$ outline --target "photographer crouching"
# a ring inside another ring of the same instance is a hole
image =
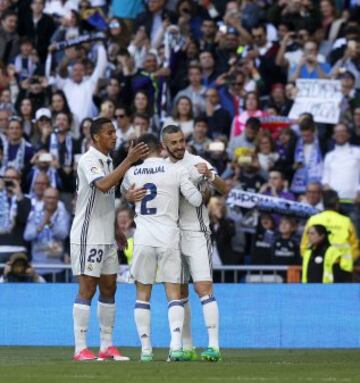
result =
[[[27,244],[23,238],[26,222],[31,210],[31,200],[23,195],[21,187],[21,174],[14,167],[9,167],[5,169],[4,175],[0,179],[0,263],[6,263],[14,253],[23,252],[27,252]]]

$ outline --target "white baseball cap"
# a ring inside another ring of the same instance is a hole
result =
[[[38,121],[41,117],[45,117],[51,120],[51,111],[47,108],[41,108],[37,110],[35,116],[35,120]]]

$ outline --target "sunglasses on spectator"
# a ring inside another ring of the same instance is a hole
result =
[[[114,116],[117,118],[124,118],[125,116],[125,114],[118,114]]]

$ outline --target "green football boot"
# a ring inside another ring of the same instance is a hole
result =
[[[168,361],[186,361],[185,355],[183,351],[184,350],[171,350],[169,353]]]
[[[153,353],[151,352],[149,353],[141,353],[140,361],[143,362],[149,362],[153,361]]]
[[[185,361],[194,361],[199,359],[198,355],[195,349],[196,348],[191,348],[193,349],[183,349],[183,352],[185,357]]]
[[[219,349],[215,349],[215,348],[210,347],[205,350],[205,351],[201,353],[201,359],[204,360],[211,361],[215,361],[213,362],[219,361],[222,359],[221,354]]]

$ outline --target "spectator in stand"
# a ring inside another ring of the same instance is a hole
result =
[[[351,135],[348,127],[343,124],[339,124],[334,127],[334,134],[335,148],[326,154],[324,162],[324,170],[322,180],[323,189],[331,189],[336,191],[339,195],[342,211],[353,218],[354,218],[354,202],[360,198],[360,186],[359,182],[360,176],[360,148],[349,144]]]
[[[353,112],[356,107],[360,107],[360,90],[355,90],[355,83],[356,79],[352,72],[346,71],[340,75],[341,85],[341,90],[343,97],[340,104],[340,122],[341,122],[353,128]]]
[[[35,129],[33,120],[34,116],[34,112],[32,103],[30,99],[26,98],[25,98],[20,102],[19,115],[22,120],[23,129],[25,137],[26,137],[27,141],[31,142],[35,133],[34,130]]]
[[[33,46],[32,41],[25,37],[20,40],[20,53],[15,57],[14,64],[15,72],[18,77],[19,81],[21,81],[33,76],[38,68],[38,63],[34,60],[33,55]]]
[[[299,248],[299,244],[300,240],[296,234],[296,222],[294,218],[284,216],[280,220],[279,228],[277,233],[275,234],[272,251],[272,259],[271,263],[275,265],[300,265],[301,261]]]
[[[55,31],[56,28],[55,23],[52,17],[44,13],[45,1],[43,0],[32,0],[31,5],[31,14],[27,14],[27,16],[24,20],[20,20],[19,27],[20,35],[23,36],[31,37],[34,43],[34,45],[39,55],[41,63],[44,64],[46,59],[48,46],[49,46],[51,37]]]
[[[316,128],[315,123],[311,114],[305,114],[301,116],[299,124],[300,132],[300,136],[297,141],[294,156],[294,168],[295,172],[290,189],[294,194],[301,194],[305,192],[307,184],[310,182],[320,182],[323,174],[323,157],[319,141],[316,134]]]
[[[40,264],[46,264],[59,265],[70,262],[69,256],[64,254],[64,240],[68,237],[70,228],[70,216],[64,207],[59,204],[59,193],[57,189],[49,188],[44,191],[43,199],[44,203],[42,209],[32,211],[27,221],[24,236],[25,240],[31,242],[32,254],[32,261],[33,265]],[[43,276],[49,283],[52,279],[52,273],[56,274],[56,281],[61,282],[65,281],[64,274],[62,269],[40,269],[39,274]]]
[[[67,66],[69,62],[71,51],[65,49],[66,59],[61,64],[61,73],[52,78],[47,70],[47,76],[50,84],[52,83],[59,89],[63,90],[71,110],[78,120],[80,121],[87,117],[93,117],[95,114],[92,99],[99,78],[103,76],[107,61],[105,48],[101,43],[97,43],[97,60],[95,68],[90,76],[86,76],[84,63],[80,61],[75,62],[72,68],[71,77],[72,78],[66,77]],[[51,53],[49,57],[50,64],[47,65],[47,69],[51,67]]]
[[[18,18],[17,14],[13,10],[9,10],[3,13],[1,18],[0,39],[0,59],[3,63],[8,64],[13,60],[19,52],[19,36],[17,32]]]
[[[74,138],[78,139],[80,135],[79,126],[79,122],[71,112],[70,108],[65,95],[63,91],[61,90],[57,90],[52,93],[51,102],[51,104],[52,122],[55,123],[55,119],[58,113],[62,112],[67,114],[71,116],[72,122],[71,127],[71,131],[74,137]]]
[[[20,172],[24,172],[26,173],[29,168],[30,162],[33,156],[34,152],[32,145],[25,140],[23,131],[22,122],[21,118],[14,116],[10,118],[9,125],[7,131],[7,136],[3,143],[3,168],[13,167]]]
[[[202,21],[201,28],[202,35],[199,41],[199,46],[201,51],[208,51],[215,52],[216,48],[216,36],[217,28],[216,24],[214,20],[210,18],[206,18]]]
[[[195,117],[201,114],[205,113],[206,109],[205,97],[206,89],[201,83],[201,68],[197,65],[193,65],[189,66],[188,70],[188,74],[189,86],[178,93],[175,98],[175,104],[179,98],[185,96],[189,98],[192,102],[193,113]]]
[[[207,88],[213,87],[218,76],[218,74],[215,68],[215,59],[213,53],[210,51],[202,51],[199,56],[199,60],[202,73],[202,84]]]
[[[27,189],[29,192],[31,198],[35,192],[35,188],[37,180],[38,175],[42,173],[46,174],[48,183],[47,187],[48,186],[55,188],[62,188],[62,183],[57,170],[52,164],[54,163],[54,159],[51,154],[43,150],[37,152],[31,161],[33,165],[32,169],[28,172],[26,179]]]
[[[70,116],[67,114],[62,112],[57,114],[55,121],[55,129],[53,133],[51,133],[48,150],[53,157],[54,160],[53,165],[57,171],[61,181],[61,199],[65,199],[68,207],[72,198],[72,194],[75,190],[75,178],[73,173],[74,157],[75,154],[79,153],[77,142],[72,135],[70,131],[71,123]]]
[[[228,74],[230,73],[225,73],[219,77],[217,81],[217,85],[221,86],[219,89],[219,95],[221,104],[224,109],[228,111],[232,119],[243,111],[245,103],[245,97],[247,91],[252,91],[255,89],[245,89],[245,81],[246,75],[242,71],[238,71],[233,75]]]
[[[11,256],[4,269],[3,274],[0,278],[0,283],[42,283],[46,281],[43,278],[37,274],[35,270],[31,265],[26,254],[27,253],[19,252],[15,253]]]
[[[301,196],[300,197],[300,202],[304,203],[317,209],[321,212],[324,208],[322,200],[322,185],[319,183],[313,182],[309,182],[306,189],[305,195]]]
[[[253,236],[253,240],[251,248],[251,264],[256,265],[266,265],[271,264],[272,251],[275,235],[276,226],[273,218],[270,214],[262,213],[260,216],[255,235]]]
[[[35,118],[35,131],[33,139],[35,150],[47,149],[49,145],[50,137],[53,129],[51,119],[51,113],[49,109],[45,108],[41,108],[36,111]]]
[[[359,69],[360,57],[360,37],[358,36],[356,40],[352,40],[347,43],[347,47],[342,58],[337,61],[332,70],[332,76],[337,77],[339,73],[344,70],[349,71],[353,74],[356,79],[356,83],[355,88],[360,90],[360,73]]]
[[[23,195],[21,184],[21,174],[14,168],[10,167],[5,170],[3,178],[0,178],[0,263],[8,261],[13,253],[20,252],[27,252],[27,244],[23,238],[26,222],[31,210],[31,200]]]
[[[85,118],[81,123],[79,128],[80,132],[79,147],[80,154],[84,154],[88,149],[92,141],[90,133],[90,128],[92,123],[92,119],[90,118]],[[116,110],[115,112],[115,118],[116,116]]]
[[[293,176],[293,165],[294,155],[297,138],[295,132],[290,128],[283,128],[280,133],[279,137],[276,143],[277,147],[277,152],[279,155],[277,162],[277,166],[282,169],[285,177],[290,184]]]
[[[328,63],[319,61],[318,54],[318,47],[316,42],[310,40],[305,43],[304,48],[304,52],[296,67],[294,67],[291,71],[290,81],[295,81],[298,79],[325,79],[330,77],[330,72],[331,68]]]
[[[208,149],[212,141],[208,136],[208,125],[206,117],[200,116],[194,119],[194,131],[188,144],[195,148],[197,155],[201,156],[203,157]]]
[[[269,170],[273,168],[279,158],[279,154],[276,152],[276,148],[274,140],[268,132],[264,131],[265,132],[260,133],[257,139],[255,154],[254,164],[259,168],[260,174],[263,178],[268,179],[269,174]]]
[[[151,117],[151,125],[152,131],[157,132],[159,125],[158,116],[154,115],[153,109],[153,105],[152,105],[148,96],[146,92],[140,90],[135,93],[134,98],[132,109],[133,114],[140,113],[144,114],[144,113]]]
[[[345,18],[338,18],[338,12],[336,8],[335,3],[331,0],[322,0],[320,3],[320,9],[322,21],[321,20],[321,25],[325,33],[325,39],[328,43],[333,44],[338,37],[338,36],[342,35],[343,30],[345,23]]]
[[[233,119],[230,138],[240,135],[243,131],[245,127],[246,121],[251,117],[261,118],[266,116],[266,113],[260,109],[260,101],[256,92],[247,92],[245,99],[245,110],[241,114],[237,116]]]
[[[230,115],[227,110],[222,107],[219,102],[219,96],[217,90],[214,88],[208,88],[205,95],[206,107],[206,114],[208,122],[209,128],[209,135],[214,138],[221,136],[228,138],[230,134],[231,119]]]
[[[275,109],[278,115],[282,116],[286,116],[289,114],[292,104],[292,102],[286,98],[285,89],[284,85],[280,83],[277,83],[272,85],[270,96],[266,106],[267,108],[271,108]]]
[[[179,125],[183,132],[185,137],[189,137],[193,133],[194,127],[194,118],[193,111],[192,102],[190,98],[186,96],[180,96],[176,101],[173,110],[172,118],[167,118],[164,122],[164,126],[172,124]]]
[[[249,154],[249,151],[247,150],[244,152],[243,148],[248,149],[255,151],[257,139],[261,126],[260,120],[255,117],[250,117],[246,122],[244,132],[238,136],[231,138],[228,148],[228,154],[231,159],[238,158],[244,154]]]
[[[131,116],[127,108],[122,106],[115,109],[115,116],[117,123],[117,142],[116,147],[119,147],[122,143],[127,142],[130,138],[135,136],[135,131],[133,126],[131,123]]]
[[[355,108],[353,114],[353,127],[352,136],[350,140],[350,144],[357,146],[360,146],[360,106],[359,106]]]
[[[281,72],[280,67],[276,65],[275,59],[279,48],[278,44],[268,40],[267,35],[267,30],[265,24],[260,24],[260,25],[252,27],[251,31],[253,44],[247,47],[247,58],[254,60],[255,65],[264,83],[264,93],[266,94],[270,91],[273,84],[285,82],[285,79]]]
[[[282,172],[279,170],[275,168],[269,170],[268,183],[264,184],[259,192],[261,193],[275,197],[283,198],[285,199],[294,201],[295,199],[294,195],[290,192],[287,191],[287,183]]]
[[[233,220],[227,217],[227,211],[225,198],[219,197],[212,197],[209,202],[209,211],[210,225],[212,232],[212,239],[214,243],[216,252],[213,259],[217,259],[217,264],[228,265],[234,265],[239,264],[239,258],[232,247],[232,239],[235,234],[235,224]]]

